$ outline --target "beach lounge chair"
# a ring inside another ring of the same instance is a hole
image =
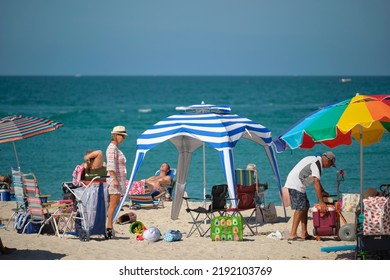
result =
[[[210,222],[215,214],[222,215],[226,212],[227,208],[226,207],[228,188],[226,184],[219,185],[214,185],[210,195],[206,195],[205,199],[200,201],[204,201],[204,207],[191,208],[189,201],[192,200],[200,200],[196,198],[182,197],[186,202],[186,212],[190,214],[192,221],[191,223],[192,225],[187,235],[189,238],[196,230],[201,237],[205,236],[210,229]],[[204,229],[205,225],[208,228]]]
[[[44,206],[48,206],[50,204],[48,201],[48,197],[49,199],[50,195],[43,195],[40,190],[37,179],[34,173],[30,173],[26,174],[22,173],[22,180],[24,191],[26,197],[38,197],[41,199]]]
[[[165,192],[160,193],[155,196],[153,196],[149,191],[148,193],[135,195],[129,195],[130,201],[131,199],[131,204],[130,208],[133,209],[149,208],[153,208],[156,209],[160,207],[164,207]]]
[[[165,191],[161,193],[152,193],[148,190],[146,186],[145,187],[145,194],[137,194],[129,195],[130,201],[131,199],[131,204],[130,208],[134,209],[147,208],[154,208],[156,209],[160,207],[164,207],[164,202],[167,192],[169,195],[169,199],[171,196],[172,190],[174,187],[175,181],[176,169],[171,169],[171,171],[169,174],[171,178],[171,184],[168,186],[166,186],[166,191]],[[155,171],[155,176],[159,175],[160,170]]]
[[[22,174],[19,169],[15,169],[11,168],[12,176],[12,182],[13,186],[16,205],[16,207],[12,209],[13,212],[8,221],[6,228],[7,229],[9,225],[12,220],[18,213],[25,212],[27,209],[26,197],[24,193],[23,183],[22,178]]]
[[[59,234],[55,216],[59,214],[59,208],[52,213],[48,208],[43,205],[41,198],[37,197],[27,197],[28,208],[28,212],[30,216],[29,220],[23,228],[22,233],[28,232],[31,233],[38,233],[38,237],[41,233],[41,232],[45,225],[50,225],[58,237],[60,236]],[[29,229],[30,226],[33,229]]]

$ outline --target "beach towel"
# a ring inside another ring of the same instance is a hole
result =
[[[129,192],[129,195],[138,195],[145,194],[145,180],[140,180],[138,181],[134,181],[131,188]]]
[[[82,177],[84,173],[85,168],[81,165],[77,165],[74,170],[72,174],[73,179],[72,180],[72,184],[75,186],[81,186]]]

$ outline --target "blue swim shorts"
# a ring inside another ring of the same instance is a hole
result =
[[[306,194],[298,191],[294,189],[289,189],[288,188],[290,197],[291,205],[291,209],[298,210],[304,211],[306,208],[310,208],[310,204]]]

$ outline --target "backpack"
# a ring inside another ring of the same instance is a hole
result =
[[[81,165],[77,165],[74,170],[72,174],[73,179],[72,180],[72,184],[76,186],[80,186],[81,185],[80,182],[82,181],[82,177],[84,173],[84,167]]]

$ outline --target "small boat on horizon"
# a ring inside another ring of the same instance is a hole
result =
[[[350,78],[342,78],[341,77],[340,82],[345,83],[351,82],[353,80]]]
[[[143,113],[148,113],[152,111],[152,109],[150,108],[140,108],[139,107],[138,112]]]

